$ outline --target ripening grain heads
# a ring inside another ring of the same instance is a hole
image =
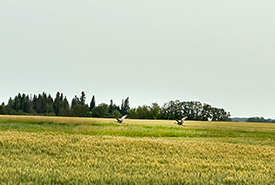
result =
[[[90,183],[97,184],[183,184],[272,184],[274,183],[275,167],[275,158],[274,147],[270,146],[246,145],[212,142],[200,140],[175,140],[121,137],[75,135],[51,133],[29,133],[10,131],[0,132],[0,181],[4,183],[47,183],[86,184]]]

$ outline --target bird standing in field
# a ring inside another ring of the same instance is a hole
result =
[[[125,124],[122,122],[126,119],[127,115],[128,114],[125,115],[120,118],[116,118],[118,123],[123,124]]]
[[[187,116],[183,117],[181,120],[177,120],[176,118],[176,123],[174,124],[180,125],[185,127],[184,123],[183,125],[184,122],[187,118]]]

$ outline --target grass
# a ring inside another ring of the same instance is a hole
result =
[[[253,123],[207,122],[186,122],[186,127],[176,126],[173,121],[157,120],[126,120],[124,125],[115,124],[113,119],[44,117],[36,116],[0,116],[0,184],[126,184],[275,184],[275,124]]]

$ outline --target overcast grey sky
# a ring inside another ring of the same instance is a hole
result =
[[[130,96],[130,107],[158,102],[161,106],[165,102],[177,99],[184,101],[195,100],[207,103],[213,106],[225,108],[233,116],[260,116],[275,118],[275,51],[275,0],[230,0],[225,1],[217,0],[194,0],[190,1],[182,0],[140,0],[136,1],[122,0],[88,0],[84,1],[58,0],[37,1],[33,0],[0,0],[0,60],[1,66],[0,101],[6,102],[10,96],[14,97],[18,92],[27,94],[50,93],[54,98],[57,91],[63,92],[71,102],[74,95],[79,95],[82,90],[86,92],[88,103],[95,94],[97,104],[106,103],[113,99],[116,104],[120,104],[122,99]]]

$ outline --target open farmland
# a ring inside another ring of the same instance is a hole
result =
[[[0,184],[16,184],[20,183],[27,184],[150,184],[275,184],[275,124],[257,123],[211,122],[204,122],[186,121],[186,127],[175,126],[174,121],[158,120],[134,120],[126,119],[125,125],[114,124],[114,119],[48,117],[30,116],[0,116]]]

